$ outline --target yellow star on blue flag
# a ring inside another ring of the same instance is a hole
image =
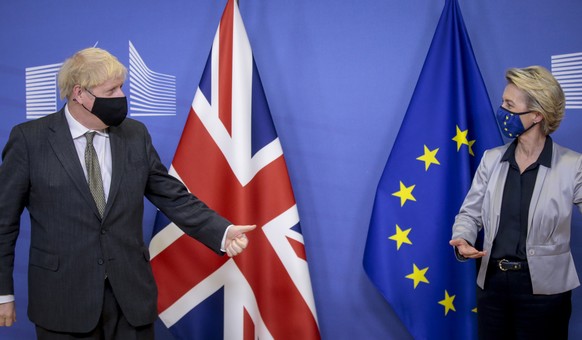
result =
[[[407,244],[412,245],[412,243],[408,237],[408,235],[410,232],[412,228],[407,229],[403,231],[397,224],[396,227],[396,234],[393,235],[388,238],[397,242],[397,250],[399,250],[402,244]]]
[[[453,303],[456,296],[454,295],[450,296],[447,290],[445,290],[445,298],[442,300],[438,302],[440,304],[444,306],[445,310],[444,312],[445,316],[447,315],[450,310],[455,311],[457,311],[456,310]]]
[[[425,144],[424,147],[424,153],[423,155],[416,158],[416,159],[424,162],[425,164],[425,169],[427,172],[431,164],[441,165],[440,164],[440,163],[436,157],[436,155],[439,149],[437,148],[433,150],[430,150]]]
[[[392,195],[400,198],[400,205],[403,206],[406,202],[407,200],[416,201],[415,197],[412,194],[413,189],[414,191],[415,185],[408,186],[408,187],[403,184],[405,183],[400,182],[398,191],[393,193]]]

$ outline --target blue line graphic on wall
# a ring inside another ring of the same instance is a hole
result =
[[[551,56],[551,69],[554,76],[558,81],[563,89],[566,99],[566,109],[582,109],[582,52],[574,53]]]
[[[37,119],[57,111],[57,74],[63,63],[53,64],[25,68],[26,104],[26,119]]]
[[[129,42],[129,63],[130,95],[130,116],[176,116],[176,76],[154,72],[148,68],[130,40]]]

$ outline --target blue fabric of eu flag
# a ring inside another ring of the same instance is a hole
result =
[[[474,261],[458,262],[449,243],[454,219],[470,186],[473,175],[485,150],[500,145],[502,140],[493,112],[486,88],[477,65],[457,0],[447,0],[410,103],[377,189],[364,256],[364,270],[415,339],[475,339],[477,334],[475,287],[476,266]]]

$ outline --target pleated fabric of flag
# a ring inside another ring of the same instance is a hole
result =
[[[158,316],[178,339],[320,339],[316,311],[299,217],[280,141],[276,131],[238,7],[233,0],[229,0],[222,16],[203,75],[193,101],[170,171],[184,182],[190,191],[223,216],[235,224],[256,224],[258,228],[248,234],[249,246],[241,255],[231,258],[218,256],[196,241],[186,235],[159,212],[150,248],[153,269],[159,289]]]
[[[363,263],[367,274],[415,339],[476,339],[475,261],[461,263],[457,261],[449,244],[454,219],[469,188],[483,152],[502,143],[486,88],[474,56],[467,32],[456,0],[447,0],[406,113],[378,186],[369,228]]]

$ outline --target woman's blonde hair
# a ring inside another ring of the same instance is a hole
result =
[[[110,79],[120,79],[125,81],[127,73],[125,66],[119,62],[117,58],[105,50],[98,48],[88,48],[77,52],[71,57],[65,61],[60,70],[58,76],[58,83],[61,99],[70,97],[76,84],[86,89],[90,89],[105,82]]]
[[[565,106],[565,97],[561,86],[551,73],[545,68],[541,66],[532,66],[524,68],[512,68],[507,71],[505,76],[509,84],[513,84],[526,95],[526,103],[528,111],[533,111],[538,112],[545,118],[540,122],[543,134],[548,135],[557,130],[564,116]]]

